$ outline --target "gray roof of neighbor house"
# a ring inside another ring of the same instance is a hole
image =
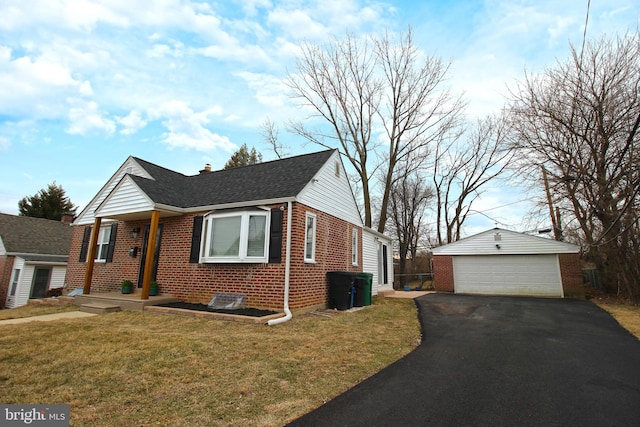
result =
[[[71,226],[58,221],[39,218],[12,215],[0,213],[0,237],[8,254],[19,254],[23,255],[30,254],[29,259],[41,261],[50,260],[50,255],[68,256],[73,230]],[[59,261],[59,257],[54,257]]]
[[[193,176],[187,176],[156,165],[138,158],[134,158],[154,179],[149,179],[139,176],[130,176],[136,183],[155,203],[184,208],[263,200],[269,200],[296,196],[307,185],[336,150],[327,150],[320,152],[230,169],[203,173]]]

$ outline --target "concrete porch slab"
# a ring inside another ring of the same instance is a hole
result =
[[[112,292],[108,293],[103,293],[85,294],[77,295],[73,304],[80,306],[85,305],[98,304],[115,305],[119,306],[121,310],[128,311],[143,311],[145,306],[151,306],[179,301],[171,295],[163,295],[151,296],[145,300],[140,299],[140,293],[124,294],[117,292]]]

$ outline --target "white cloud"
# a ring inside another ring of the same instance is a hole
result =
[[[79,93],[80,95],[88,97],[93,95],[93,92],[90,81],[85,81],[80,84],[79,89]]]
[[[117,120],[124,128],[120,130],[120,134],[128,135],[135,134],[139,130],[145,127],[147,123],[142,117],[139,111],[133,109],[127,116],[118,118]]]
[[[4,150],[9,149],[10,145],[11,147],[11,142],[8,138],[1,136],[0,137],[0,150]]]
[[[282,79],[266,74],[247,72],[240,72],[236,74],[245,80],[250,88],[255,92],[255,97],[261,105],[269,107],[283,107],[286,103],[288,98],[287,96],[288,88],[282,83]]]
[[[310,11],[300,10],[290,10],[279,7],[269,13],[268,22],[282,30],[295,39],[302,39],[309,38],[313,39],[326,37],[328,32],[327,28],[322,24],[312,18]]]
[[[71,71],[64,65],[42,57],[22,56],[12,59],[11,55],[12,51],[6,47],[0,49],[0,114],[4,114],[18,118],[26,117],[35,118],[58,118],[64,116],[66,111],[63,101],[66,97],[79,95],[90,96],[93,92],[89,81],[74,78]]]
[[[187,148],[199,151],[211,151],[219,148],[229,152],[237,148],[228,137],[217,134],[211,131],[207,126],[210,122],[210,116],[220,116],[222,112],[221,107],[215,106],[200,112],[195,112],[183,101],[174,100],[166,102],[159,106],[149,110],[149,119],[154,120],[160,120],[162,124],[167,130],[163,135],[164,141],[172,148]]]
[[[96,102],[70,101],[74,105],[69,110],[68,116],[70,124],[66,132],[70,134],[84,135],[96,131],[110,134],[114,132],[116,127],[114,121],[108,118],[100,111],[99,106]]]

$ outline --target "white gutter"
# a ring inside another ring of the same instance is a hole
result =
[[[292,318],[292,314],[289,308],[289,295],[290,277],[291,245],[292,211],[292,201],[287,201],[287,229],[286,246],[285,269],[284,298],[284,310],[285,316],[280,318],[270,320],[266,323],[269,325],[276,325],[288,321]]]

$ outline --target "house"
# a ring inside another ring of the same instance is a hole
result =
[[[328,150],[309,154],[227,170],[212,171],[208,165],[197,175],[187,176],[134,157],[128,158],[75,220],[67,277],[68,287],[82,287],[84,293],[116,291],[124,278],[135,283],[142,300],[148,298],[148,284],[155,279],[160,285],[161,293],[171,295],[182,301],[207,304],[215,293],[245,294],[248,307],[281,310],[309,309],[327,306],[327,271],[371,272],[374,276],[374,290],[392,288],[392,264],[389,255],[391,241],[384,236],[365,230],[338,150]]]
[[[67,260],[72,235],[71,216],[63,217],[64,222],[45,219],[5,214],[0,214],[0,307],[12,308],[28,304],[29,299],[44,298],[57,290],[60,295],[64,284]]]
[[[541,237],[528,235],[499,228],[495,228],[433,249],[434,286],[435,290],[469,294],[514,295],[556,297],[583,297],[582,279],[578,246]]]

